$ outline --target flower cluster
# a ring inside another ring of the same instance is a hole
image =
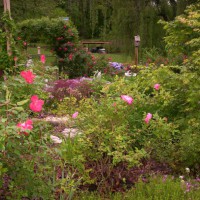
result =
[[[72,116],[72,118],[75,118],[73,119],[77,118],[77,117],[79,113],[77,112],[75,112]]]
[[[130,106],[133,102],[133,98],[127,95],[121,95],[121,99],[128,103]]]
[[[43,107],[44,101],[40,99],[39,99],[37,95],[33,95],[30,100],[31,100],[31,102],[29,106],[32,111],[35,112],[40,112],[42,109],[42,105]],[[31,119],[26,120],[24,123],[19,123],[18,122],[17,127],[20,128],[20,132],[24,134],[24,135],[28,135],[29,134],[25,131],[29,130],[29,131],[33,129],[33,123]],[[26,80],[27,83],[32,84],[34,80],[35,76],[32,72],[33,71],[27,70],[29,71],[23,71],[19,74]]]
[[[109,62],[110,66],[116,69],[116,70],[120,70],[123,69],[124,65],[123,67],[123,64],[116,62]]]
[[[154,87],[155,90],[159,90],[160,88],[160,84],[155,84]]]
[[[145,120],[144,120],[146,124],[148,124],[152,117],[152,114],[150,113],[149,112],[146,116]]]
[[[44,65],[46,61],[46,59],[45,55],[41,55],[40,58],[40,60]]]
[[[33,95],[31,98],[30,109],[35,112],[40,112],[42,109],[42,107],[44,103],[44,101],[39,99],[37,95]]]
[[[31,70],[26,70],[28,71],[22,71],[20,74],[25,80],[28,84],[32,84],[34,80],[35,76],[32,72]]]
[[[128,103],[130,106],[133,102],[133,98],[131,96],[125,95],[121,95],[121,99]],[[147,114],[144,120],[145,123],[148,124],[150,120],[151,120],[153,115],[151,113],[147,113]],[[155,84],[154,87],[154,89],[158,91],[160,88],[160,84]]]
[[[29,120],[25,120],[27,121],[23,123],[18,123],[17,126],[18,127],[20,128],[22,134],[23,133],[24,135],[28,135],[29,134],[25,131],[30,130],[34,129],[33,128],[33,124],[32,126],[33,123],[32,120],[28,119]]]

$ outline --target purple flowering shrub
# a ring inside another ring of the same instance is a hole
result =
[[[124,68],[123,64],[122,63],[114,62],[109,62],[110,66],[117,70],[120,70]]]
[[[92,79],[83,77],[83,78],[72,79],[64,80],[58,80],[52,83],[51,86],[46,88],[46,91],[50,93],[50,97],[55,99],[59,101],[62,101],[65,97],[69,97],[72,96],[79,100],[83,98],[90,97],[90,96],[92,92],[92,86],[91,81]]]

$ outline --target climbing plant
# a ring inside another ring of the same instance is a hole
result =
[[[1,50],[0,55],[0,70],[6,70],[10,72],[11,72],[15,69],[13,68],[14,62],[14,58],[19,55],[16,47],[14,38],[16,33],[16,27],[14,22],[10,17],[8,12],[5,12],[2,17],[1,20],[2,26],[0,29],[0,46]],[[9,42],[10,48],[8,53],[7,51],[7,40],[9,40]]]

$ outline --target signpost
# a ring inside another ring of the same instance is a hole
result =
[[[134,36],[134,40],[135,50],[135,64],[137,67],[138,63],[138,50],[140,43],[140,36],[138,35],[136,36]]]

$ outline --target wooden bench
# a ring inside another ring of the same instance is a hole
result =
[[[88,45],[87,49],[89,52],[89,45],[92,44],[98,45],[111,44],[111,42],[109,41],[82,41],[81,43],[84,45]]]

